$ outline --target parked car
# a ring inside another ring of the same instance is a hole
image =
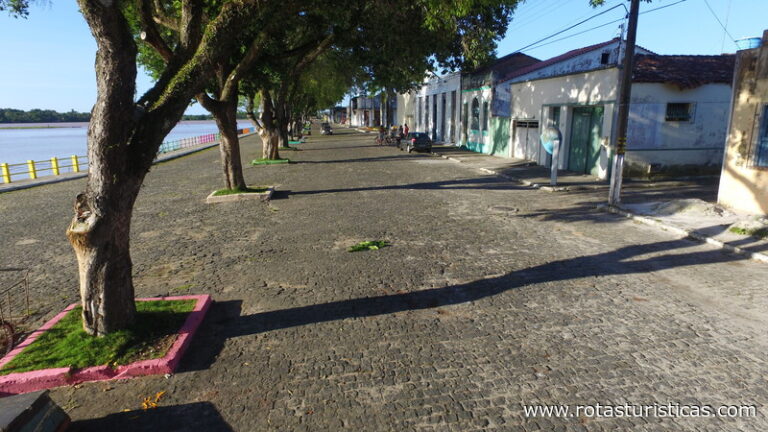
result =
[[[410,153],[415,150],[418,151],[422,151],[431,152],[433,143],[428,134],[423,132],[410,132],[407,136],[399,141],[398,148],[407,152]]]
[[[330,123],[324,123],[321,123],[321,134],[324,135],[332,135],[333,133],[332,127],[331,127]]]

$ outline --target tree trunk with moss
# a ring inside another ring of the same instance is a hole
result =
[[[224,56],[238,33],[238,23],[250,19],[254,10],[225,5],[212,23],[210,32],[204,38],[199,28],[202,7],[195,8],[186,3],[181,25],[183,37],[180,45],[174,52],[165,46],[145,9],[139,11],[146,26],[146,43],[154,44],[169,66],[152,89],[135,102],[137,47],[122,3],[93,0],[78,0],[79,6],[97,44],[96,63],[97,99],[93,109],[88,131],[89,174],[85,191],[76,196],[74,216],[67,230],[67,236],[77,255],[84,331],[92,335],[103,335],[128,327],[135,319],[134,287],[132,281],[132,262],[130,254],[130,230],[133,207],[144,179],[152,164],[163,139],[180,120],[193,95],[201,90],[219,56]]]
[[[237,94],[233,92],[224,100],[214,100],[204,95],[198,95],[197,99],[213,116],[220,133],[220,142],[219,149],[224,182],[226,189],[235,190],[242,190],[246,188],[246,184],[244,179],[241,158],[238,133],[237,132],[237,107],[238,103]]]

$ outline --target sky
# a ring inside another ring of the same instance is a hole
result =
[[[0,12],[0,108],[71,110],[89,112],[96,98],[94,60],[96,45],[74,1],[51,0],[33,3],[28,19],[17,19]],[[736,47],[731,38],[760,36],[768,26],[768,0],[655,0],[651,3],[641,3],[637,42],[641,46],[659,54],[690,54],[703,55],[735,52]],[[502,56],[522,49],[527,54],[544,60],[574,49],[602,42],[618,36],[619,21],[593,30],[589,29],[623,18],[626,10],[618,4],[630,4],[625,0],[607,0],[604,6],[592,9],[586,0],[528,0],[517,7],[507,33],[498,46],[497,55]],[[141,73],[137,83],[139,94],[151,87],[151,80]],[[564,32],[560,31],[602,12],[603,14]],[[191,114],[206,113],[201,107],[195,105],[186,111]],[[555,33],[561,33],[537,45],[528,46]],[[650,9],[668,6],[655,12]]]

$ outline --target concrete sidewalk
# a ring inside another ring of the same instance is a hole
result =
[[[705,177],[680,180],[651,181],[625,180],[622,192],[622,205],[615,207],[600,204],[599,209],[624,216],[644,224],[655,226],[678,235],[682,235],[717,246],[729,251],[746,255],[755,260],[768,263],[768,239],[738,233],[730,228],[765,224],[759,216],[733,213],[717,205],[718,178]],[[455,146],[437,145],[433,147],[433,154],[461,163],[484,172],[519,182],[524,185],[550,192],[569,193],[584,193],[589,190],[595,193],[604,193],[607,200],[609,186],[607,181],[600,180],[592,176],[566,171],[559,171],[556,187],[550,185],[550,169],[526,160],[505,158],[473,152]]]

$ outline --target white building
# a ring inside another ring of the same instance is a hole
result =
[[[461,80],[461,76],[458,72],[439,77],[435,76],[426,79],[421,87],[413,90],[407,94],[398,95],[397,124],[402,125],[407,123],[411,131],[427,132],[434,141],[449,144],[458,142],[459,136],[460,107],[458,102]]]
[[[559,168],[592,175],[601,179],[607,178],[613,151],[611,145],[615,122],[617,91],[620,71],[618,67],[620,44],[618,38],[610,41],[575,50],[515,71],[500,79],[492,89],[497,101],[490,113],[490,137],[483,136],[474,144],[471,133],[465,144],[470,149],[485,153],[531,160],[543,165],[551,165],[551,159],[539,142],[540,131],[547,126],[557,126],[563,134]],[[731,89],[733,56],[659,56],[638,46],[634,69],[626,159],[628,174],[634,176],[699,174],[718,171],[722,157]],[[470,126],[480,120],[482,126],[487,108],[481,104],[480,114],[471,109]]]

